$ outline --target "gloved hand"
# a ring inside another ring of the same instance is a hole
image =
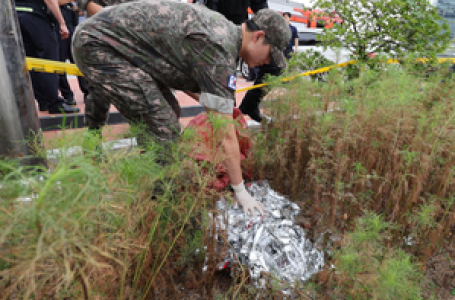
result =
[[[255,210],[256,209],[260,212],[263,217],[265,215],[263,210],[265,210],[262,204],[253,198],[246,190],[244,185],[244,181],[243,181],[238,185],[237,186],[231,185],[233,189],[236,197],[238,201],[242,206],[245,215],[248,215],[248,212],[252,212],[251,213],[253,217],[256,215]]]

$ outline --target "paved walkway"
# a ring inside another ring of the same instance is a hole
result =
[[[128,132],[129,126],[128,124],[121,124],[117,125],[107,125],[103,130],[103,136],[105,136],[107,140],[112,140],[117,138],[124,133]],[[84,106],[83,95],[78,85],[77,79],[73,76],[69,76],[68,80],[72,90],[74,92],[74,96],[77,103],[77,107],[80,109],[80,113],[84,113]],[[199,105],[199,103],[184,93],[177,90],[176,95],[179,102],[182,107],[186,106]],[[63,133],[58,130],[56,131],[47,131],[43,133],[45,142],[49,140],[57,137]],[[252,85],[252,83],[247,81],[240,76],[237,81],[237,88],[244,88]],[[237,106],[240,104],[246,92],[241,92],[236,94],[236,102]],[[183,129],[190,122],[193,117],[179,119]],[[54,117],[59,115],[50,114],[47,112],[40,112],[37,104],[37,109],[39,117],[47,116]],[[70,131],[72,132],[84,131],[86,129],[74,129]],[[110,111],[117,111],[115,107],[111,105]]]

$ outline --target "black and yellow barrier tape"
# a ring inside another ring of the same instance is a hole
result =
[[[26,60],[28,68],[31,71],[53,73],[64,75],[68,75],[83,76],[83,75],[80,71],[75,64],[49,60],[44,59],[40,59],[27,57]],[[305,72],[295,75],[288,77],[282,79],[283,83],[289,81],[298,77],[314,75],[320,73],[328,72],[330,69],[338,67],[344,67],[350,64],[354,64],[356,62],[353,60],[346,62],[327,67],[321,68],[316,70]],[[236,93],[250,90],[263,87],[269,85],[266,83],[255,85],[239,89],[236,90]],[[451,61],[449,62],[455,63],[455,58],[439,58],[438,61],[440,63]],[[398,60],[394,59],[389,59],[386,63],[398,63]],[[419,59],[416,61],[424,62],[427,60],[425,59]]]
[[[50,73],[55,73],[63,75],[67,75],[84,76],[80,71],[75,64],[49,60],[44,59],[40,59],[27,57],[26,60],[28,68],[31,71]]]

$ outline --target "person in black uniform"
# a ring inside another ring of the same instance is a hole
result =
[[[65,62],[68,58],[72,64],[74,62],[73,57],[71,51],[71,40],[75,29],[79,22],[79,15],[76,9],[74,8],[78,8],[71,3],[60,5],[60,9],[69,31],[69,36],[67,39],[63,39],[60,35],[59,40],[59,53],[60,61]],[[63,97],[66,104],[71,105],[75,105],[74,94],[69,85],[66,75],[59,75],[59,89]],[[88,89],[82,76],[77,76],[78,80],[79,86],[84,95],[84,100],[88,94]]]
[[[224,16],[229,20],[237,25],[241,24],[248,19],[248,7],[250,7],[254,13],[264,8],[268,8],[267,0],[206,0],[206,6],[211,9],[218,12]]]
[[[243,114],[248,115],[257,122],[261,122],[263,117],[259,109],[259,105],[266,92],[263,86],[262,88],[256,88],[248,91],[245,95],[239,108]],[[274,76],[279,76],[282,70],[282,69],[277,66],[273,60],[269,63],[256,68],[257,70],[256,77],[253,85],[256,85],[264,83],[264,77],[266,74],[270,74]]]
[[[57,61],[59,60],[58,43],[58,38],[55,26],[59,25],[61,38],[68,38],[69,32],[61,13],[59,7],[57,0],[17,0],[15,4],[24,45],[26,56]],[[65,104],[63,100],[58,98],[58,75],[56,74],[30,71],[34,94],[39,106],[40,111],[49,111],[49,113],[77,113],[80,109]]]
[[[207,0],[205,5],[209,8],[222,14],[229,20],[238,25],[248,19],[248,7],[250,7],[254,13],[264,8],[268,8],[267,0]],[[265,95],[266,93],[264,88],[256,88],[247,92],[239,108],[243,114],[249,115],[251,119],[261,123],[262,116],[259,110],[259,105],[261,100]],[[282,69],[277,66],[273,60],[268,64],[263,65],[255,69],[256,73],[254,85],[262,84],[265,74],[270,74],[277,76],[280,74]]]

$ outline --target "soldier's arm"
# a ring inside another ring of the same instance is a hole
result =
[[[66,25],[65,21],[61,13],[58,0],[44,0],[45,3],[56,19],[59,25],[60,29],[61,39],[65,39],[69,36],[69,32]]]
[[[239,143],[233,121],[233,117],[232,114],[224,114],[214,110],[206,108],[207,113],[211,113],[216,114],[221,118],[227,121],[228,125],[226,131],[222,133],[225,135],[222,141],[223,160],[222,163],[231,182],[231,185],[238,185],[243,182],[243,179],[241,165],[241,157],[240,152]]]
[[[192,55],[191,59],[192,71],[190,75],[197,81],[201,92],[198,98],[200,103],[205,107],[207,111],[215,114],[225,120],[228,126],[224,127],[227,131],[220,132],[223,136],[222,144],[223,154],[224,154],[222,163],[232,184],[239,185],[243,180],[241,166],[241,156],[239,146],[232,115],[235,104],[236,72],[235,58],[222,45],[211,42],[209,38],[207,40],[199,36],[193,39],[189,37],[186,43],[185,50]]]
[[[240,185],[243,181],[241,165],[241,157],[239,143],[233,121],[233,117],[232,113],[235,101],[235,97],[233,91],[228,88],[229,77],[225,75],[232,74],[236,71],[228,67],[223,67],[219,66],[218,70],[214,74],[206,73],[214,79],[210,83],[207,77],[203,80],[207,85],[201,87],[201,93],[199,99],[200,103],[205,106],[206,110],[221,117],[223,119],[227,121],[227,130],[219,133],[217,135],[221,134],[223,137],[221,143],[222,144],[223,158],[222,163],[230,180],[232,185]],[[225,74],[223,74],[225,70],[230,70]]]

